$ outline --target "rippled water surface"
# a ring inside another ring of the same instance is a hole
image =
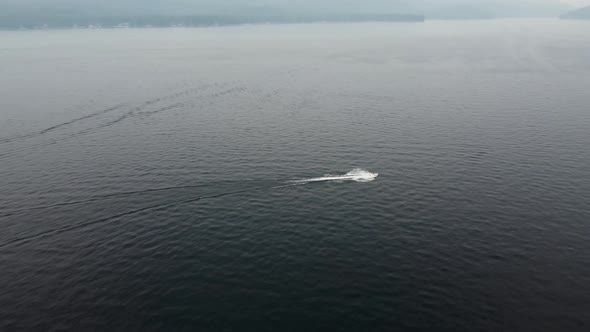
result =
[[[181,29],[15,31],[0,33],[0,331],[190,331],[205,330],[300,331],[437,330],[460,331],[589,331],[590,321],[590,24],[582,22],[505,20],[408,24],[323,24]]]

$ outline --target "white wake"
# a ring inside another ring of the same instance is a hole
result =
[[[373,181],[378,177],[379,173],[375,173],[359,168],[357,168],[343,175],[327,175],[320,177],[290,181],[291,183],[295,183],[302,184],[315,182],[338,181],[370,182]]]

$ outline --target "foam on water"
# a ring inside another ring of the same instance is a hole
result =
[[[316,182],[335,181],[346,181],[365,182],[369,182],[373,181],[377,178],[379,174],[375,173],[360,168],[356,168],[343,175],[326,175],[322,177],[313,178],[291,181],[293,183],[300,183],[300,184]]]

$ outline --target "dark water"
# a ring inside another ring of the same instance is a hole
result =
[[[515,21],[429,22],[425,24],[331,24],[235,27],[231,28],[0,32],[0,331],[215,331],[238,330],[265,331],[589,331],[590,315],[590,24],[581,22]],[[345,173],[357,167],[381,173],[374,182],[331,181],[292,186],[287,181]]]

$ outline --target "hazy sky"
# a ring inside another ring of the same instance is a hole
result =
[[[393,3],[406,2],[410,2],[427,3],[438,6],[447,4],[472,2],[470,3],[506,3],[506,0],[416,0],[412,1],[408,0],[404,1],[394,0],[357,0],[353,1],[315,0],[311,1],[305,0],[142,0],[59,0],[0,0],[0,5],[5,4],[19,4],[32,3],[45,4],[71,2],[69,3],[87,4],[127,2],[145,3],[147,5],[158,3],[217,3],[223,5],[239,4],[262,5],[282,4],[293,3],[320,3],[325,2],[333,4],[340,2],[356,2],[360,4],[374,2],[389,2]],[[527,3],[531,4],[538,3],[560,3],[575,6],[583,6],[590,5],[590,0],[510,0],[510,2],[517,3]]]
[[[561,2],[575,6],[581,6],[590,5],[590,0],[561,0]]]
[[[412,3],[425,4],[429,6],[438,6],[453,5],[459,3],[465,4],[469,3],[477,5],[480,4],[490,4],[495,3],[504,5],[508,3],[533,5],[536,4],[540,5],[555,4],[566,4],[572,6],[581,6],[590,5],[590,0],[487,0],[351,0],[249,0],[0,0],[0,5],[5,4],[40,4],[63,3],[71,3],[79,5],[85,5],[111,3],[128,3],[143,4],[147,6],[158,4],[165,4],[169,3],[176,4],[188,4],[192,5],[199,4],[216,4],[220,6],[243,5],[299,5],[303,3],[320,5],[324,3],[336,6],[340,3],[344,3],[348,4],[355,3],[360,6],[372,3],[380,3],[385,4],[389,3],[394,5],[400,3]]]
[[[312,14],[317,15],[351,13],[369,14],[384,13],[405,13],[424,14],[429,18],[459,18],[537,16],[558,16],[576,7],[590,5],[590,0],[0,0],[0,17],[2,12],[9,13],[12,7],[14,13],[20,8],[27,8],[28,11],[35,10],[39,13],[53,12],[68,13],[72,15],[91,13],[102,15],[123,15],[164,14],[181,15],[204,14],[229,14],[227,15],[277,12],[299,14]],[[28,15],[21,11],[23,15]]]

